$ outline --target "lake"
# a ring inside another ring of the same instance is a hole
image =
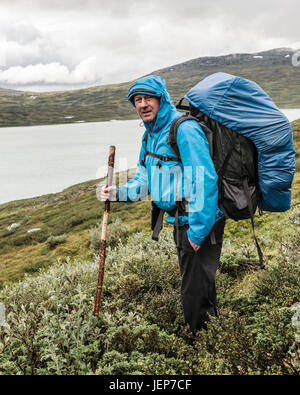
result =
[[[116,172],[136,167],[139,152],[144,128],[140,126],[140,120],[130,120],[128,121],[118,121],[87,123],[76,123],[59,125],[24,127],[0,128],[0,203],[52,193],[59,192],[71,185],[105,176],[107,171],[107,160],[109,145],[116,145],[116,157],[115,164]],[[288,109],[282,111],[290,121],[300,118],[300,109]]]
[[[0,128],[0,203],[52,193],[59,192],[69,186],[85,181],[106,176],[109,145],[116,145],[116,151],[115,165],[117,171],[136,167],[142,136],[145,129],[140,126],[140,120],[130,120],[128,121],[118,121],[87,123],[76,123],[59,125]]]

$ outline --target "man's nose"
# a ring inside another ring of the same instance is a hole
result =
[[[144,107],[148,105],[148,103],[146,99],[144,98],[142,98],[141,102],[141,106]]]

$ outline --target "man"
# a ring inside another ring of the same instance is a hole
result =
[[[171,123],[182,115],[173,104],[164,80],[158,76],[149,76],[140,79],[133,84],[127,95],[143,122],[146,129],[143,139],[137,169],[136,177],[120,187],[102,187],[101,198],[104,202],[107,199],[121,201],[137,201],[150,194],[156,206],[160,209],[168,212],[167,222],[179,226],[174,226],[174,239],[177,247],[181,276],[181,297],[185,320],[192,331],[205,327],[209,315],[217,315],[217,304],[215,284],[215,276],[220,257],[225,220],[222,213],[217,206],[218,198],[217,175],[209,151],[208,143],[204,133],[198,123],[194,120],[190,120],[180,123],[177,134],[177,143],[180,154],[180,160],[175,156],[168,143],[168,136]]]

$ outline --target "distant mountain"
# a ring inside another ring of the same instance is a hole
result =
[[[259,84],[271,97],[280,108],[300,108],[300,67],[294,67],[292,63],[293,50],[286,48],[279,48],[277,49],[255,53],[235,54],[213,57],[203,57],[191,60],[183,63],[159,70],[155,72],[165,78],[168,84],[169,89],[177,100],[184,95],[185,91],[204,78],[210,74],[221,71],[253,80]],[[182,85],[184,85],[185,90],[182,90]]]
[[[159,72],[172,71],[176,71],[186,69],[193,69],[201,67],[220,67],[236,65],[262,64],[275,65],[283,64],[287,65],[291,65],[291,58],[294,53],[293,49],[285,48],[279,48],[271,50],[262,52],[247,54],[249,53],[241,54],[232,54],[214,57],[203,57],[190,60],[186,62],[163,69],[159,70]]]
[[[126,93],[132,82],[108,85],[70,91],[39,93],[35,93],[4,90],[0,90],[0,126],[11,126],[66,123],[82,121],[105,121],[113,119],[132,119],[137,117],[131,105],[126,100]],[[241,76],[255,81],[268,93],[280,108],[300,108],[300,67],[293,67],[292,62],[293,50],[288,48],[280,48],[256,53],[234,54],[212,57],[201,57],[152,72],[161,76],[166,80],[171,97],[176,102],[195,84],[208,75],[220,71]]]

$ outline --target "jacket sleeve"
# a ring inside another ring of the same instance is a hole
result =
[[[144,139],[143,137],[142,145],[139,156],[139,161],[137,165],[137,170],[135,178],[130,179],[125,185],[118,187],[117,194],[117,200],[121,202],[134,202],[142,199],[148,196],[148,178],[147,171],[146,167],[142,165],[142,161],[144,157]]]
[[[215,222],[218,209],[218,188],[217,183],[218,177],[216,173],[214,165],[209,153],[209,146],[204,132],[196,121],[185,121],[179,126],[177,136],[177,142],[182,162],[184,173],[184,195],[189,202],[189,214],[188,218],[189,224],[189,228],[187,234],[190,240],[199,246],[209,234]]]

